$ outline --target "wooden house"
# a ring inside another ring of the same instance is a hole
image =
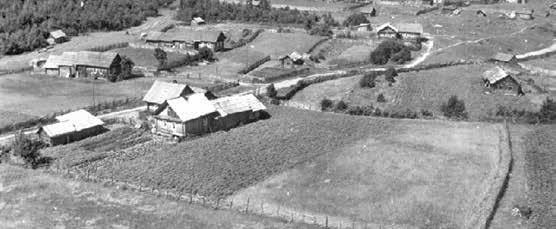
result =
[[[399,38],[399,36],[398,29],[392,25],[388,23],[387,23],[377,27],[376,32],[377,30],[377,36],[380,38]]]
[[[395,26],[399,34],[402,39],[416,39],[421,38],[421,37],[423,33],[423,28],[421,24],[415,23],[399,23],[401,24],[396,24]]]
[[[279,56],[279,60],[282,68],[293,68],[294,66],[294,65],[293,61],[289,55],[285,55],[280,57]]]
[[[192,30],[174,29],[164,33],[158,32],[154,32],[148,33],[145,39],[146,43],[156,47],[165,47],[177,49],[193,49],[197,50],[203,47],[207,47],[214,51],[219,51],[224,49],[224,42],[226,38],[225,34],[221,31],[202,31]]]
[[[485,87],[494,89],[511,91],[516,93],[519,95],[523,93],[521,86],[517,80],[511,76],[509,72],[498,66],[490,69],[483,73],[483,79]]]
[[[517,64],[517,59],[515,55],[504,53],[496,53],[491,59],[491,61],[508,64]]]
[[[209,99],[214,99],[217,97],[209,91],[199,88],[193,87],[183,84],[166,82],[157,80],[153,84],[143,99],[147,106],[147,110],[151,112],[156,112],[162,104],[168,100],[180,97],[184,97],[195,93],[202,94]]]
[[[267,108],[252,94],[245,95],[238,95],[219,98],[211,101],[220,115],[214,118],[212,124],[212,128],[216,130],[226,130],[255,121],[261,118],[263,112]]]
[[[121,58],[118,53],[110,52],[99,52],[82,51],[78,52],[65,52],[60,55],[50,55],[44,64],[45,74],[50,75],[68,78],[71,77],[82,77],[105,78],[117,75],[121,73]]]
[[[371,24],[369,23],[362,23],[362,24],[355,26],[352,27],[352,29],[353,29],[360,32],[364,32],[371,31],[372,29]]]
[[[61,43],[66,42],[69,40],[66,34],[61,30],[56,30],[49,33],[49,37],[47,39],[47,43],[49,43],[51,45],[57,44]]]
[[[56,123],[40,127],[37,133],[40,139],[45,143],[52,146],[56,145],[65,144],[83,139],[100,134],[104,131],[104,123],[103,121],[84,110],[79,110],[60,116],[56,117],[57,122]]]

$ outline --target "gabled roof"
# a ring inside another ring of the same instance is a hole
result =
[[[515,56],[515,55],[504,53],[497,53],[491,58],[494,60],[504,62],[509,62],[516,57]]]
[[[50,34],[50,36],[56,39],[66,37],[66,34],[61,30],[54,30],[56,31],[51,31]]]
[[[217,110],[221,116],[226,116],[230,114],[238,113],[240,112],[251,111],[255,112],[256,111],[264,110],[267,108],[252,94],[247,94],[245,95],[238,95],[226,97],[219,98],[212,101]]]
[[[180,97],[168,100],[166,102],[170,108],[174,111],[181,121],[185,122],[213,113],[217,112],[215,106],[206,98],[204,94],[196,94],[191,95],[186,98]]]
[[[103,68],[110,68],[110,67],[118,55],[118,53],[110,52],[100,52],[82,51],[77,52],[65,52],[60,55],[50,55],[45,64],[45,68],[58,68],[58,66],[75,66],[79,65]]]
[[[84,110],[79,110],[77,111],[71,112],[64,115],[58,116],[56,118],[59,122],[53,124],[42,127],[41,129],[45,131],[49,137],[53,137],[61,135],[79,131],[93,127],[103,125],[104,123],[103,121]]]
[[[159,41],[172,42],[176,41],[189,42],[201,41],[216,42],[220,36],[225,36],[222,31],[209,31],[203,30],[203,31],[187,29],[188,30],[180,29],[175,29],[169,31],[165,33],[159,32],[149,32],[146,37],[146,41]]]
[[[376,31],[379,32],[387,28],[391,28],[393,30],[397,33],[398,31],[398,29],[389,23],[384,23],[386,24],[383,24],[376,28]]]
[[[421,24],[417,23],[400,23],[398,24],[395,25],[399,33],[400,32],[417,33],[422,34],[423,32],[423,28]]]
[[[159,104],[163,104],[166,100],[173,99],[179,97],[184,93],[193,92],[193,91],[188,85],[175,83],[171,83],[157,80],[153,84],[143,99],[144,102]]]
[[[483,79],[489,81],[490,84],[496,83],[497,82],[511,75],[499,66],[497,66],[493,68],[488,70],[483,73]]]
[[[194,17],[192,20],[192,22],[194,22],[198,24],[199,23],[205,23],[205,19],[204,21],[201,17]]]

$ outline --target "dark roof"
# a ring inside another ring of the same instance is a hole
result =
[[[498,53],[491,58],[494,60],[504,62],[509,62],[516,57],[515,56],[515,55],[504,53]]]
[[[178,41],[191,42],[200,41],[217,42],[220,36],[225,36],[222,31],[210,31],[188,30],[179,29],[177,30],[171,30],[165,33],[157,32],[151,32],[147,34],[146,41],[162,41],[169,42]]]
[[[100,52],[82,51],[77,52],[65,52],[60,55],[50,55],[47,60],[44,68],[57,68],[60,66],[87,66],[103,68],[110,68],[115,59],[119,56],[118,53],[112,52]]]

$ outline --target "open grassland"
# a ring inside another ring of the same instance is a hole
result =
[[[129,57],[135,64],[135,66],[148,67],[155,68],[159,66],[158,62],[154,55],[154,51],[155,50],[151,49],[131,48],[127,47],[129,48],[124,48],[112,50],[112,51],[117,52],[121,55]],[[167,62],[170,63],[180,59],[185,58],[186,55],[173,52],[167,52]]]
[[[343,147],[359,140],[375,129],[385,128],[392,124],[377,120],[323,113],[317,113],[281,107],[272,107],[269,111],[271,118],[253,123],[225,132],[220,132],[174,145],[160,145],[154,144],[149,147],[140,147],[134,156],[132,151],[115,161],[107,162],[100,161],[90,166],[98,168],[96,173],[100,176],[162,189],[172,189],[178,191],[188,192],[192,191],[205,196],[220,197],[229,195],[236,191],[257,183],[277,173],[283,172],[299,164],[310,160],[325,153],[333,153]]]
[[[295,9],[307,11],[333,12],[343,11],[347,7],[355,4],[346,3],[341,1],[335,2],[331,2],[316,0],[271,0],[271,6],[279,8],[288,7],[292,9]]]
[[[234,212],[208,209],[183,202],[172,201],[152,196],[129,191],[124,191],[103,187],[99,185],[83,183],[65,179],[39,172],[6,165],[0,165],[0,208],[2,212],[0,216],[0,226],[6,229],[37,228],[181,228],[300,228],[315,228],[308,225],[284,223],[256,216],[241,215]]]
[[[30,115],[22,113],[15,111],[6,111],[0,110],[0,126],[4,126],[18,122],[28,120],[33,118],[37,118],[37,116]]]
[[[327,81],[320,83],[311,85],[302,90],[295,94],[295,95],[291,100],[292,103],[304,104],[316,110],[320,110],[320,102],[325,98],[337,101],[346,99],[352,89],[358,87],[358,82],[361,76],[354,76]]]
[[[310,51],[308,50],[316,44],[316,43],[325,38],[317,36],[312,36],[306,33],[282,33],[262,32],[254,41],[247,45],[249,47],[253,47],[252,49],[263,53],[267,55],[271,55],[272,58],[275,59],[281,56],[290,54],[295,51],[301,54]]]
[[[364,138],[335,150],[323,153],[314,159],[239,192],[228,198],[240,202],[249,198],[255,207],[264,202],[266,211],[293,211],[322,218],[328,214],[332,226],[337,226],[336,220],[347,219],[342,222],[367,222],[375,228],[387,225],[397,228],[467,228],[474,217],[481,217],[477,205],[485,198],[484,193],[492,184],[490,177],[497,172],[500,126],[474,123],[452,123],[446,122],[379,119],[367,119],[373,123],[370,131]]]

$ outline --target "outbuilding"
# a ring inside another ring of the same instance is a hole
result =
[[[47,39],[47,43],[49,43],[51,45],[66,42],[69,40],[66,34],[61,30],[54,30],[56,31],[52,31],[49,33],[49,37]]]
[[[47,59],[44,65],[45,73],[49,75],[57,76],[66,78],[73,77],[78,77],[107,78],[111,76],[115,76],[121,73],[121,58],[118,53],[110,52],[101,52],[82,51],[78,52],[65,52],[60,55],[50,55]]]
[[[377,15],[377,11],[376,8],[370,5],[362,7],[359,10],[362,14],[368,17],[375,17]]]
[[[395,25],[399,34],[402,39],[417,39],[421,37],[423,33],[423,28],[421,24],[415,23],[401,23]]]
[[[40,139],[45,143],[52,146],[56,145],[65,144],[76,141],[100,134],[105,130],[103,126],[104,122],[103,121],[84,110],[80,110],[56,117],[57,122],[56,123],[40,127],[37,133]]]
[[[398,29],[392,25],[388,23],[387,23],[377,27],[376,32],[377,30],[377,36],[380,38],[399,38],[399,36]]]
[[[191,22],[192,27],[193,26],[198,25],[202,25],[206,24],[205,20],[200,17],[194,17]]]
[[[209,31],[187,30],[174,29],[169,31],[165,33],[158,32],[154,32],[148,33],[145,39],[146,43],[156,47],[165,47],[179,49],[193,49],[198,50],[202,47],[206,47],[214,51],[219,51],[224,49],[224,42],[226,38],[225,34],[221,31]]]
[[[523,93],[521,86],[517,80],[511,76],[509,72],[498,66],[488,70],[483,73],[483,79],[485,87],[499,90],[503,90],[512,91],[521,96]]]
[[[492,61],[500,63],[513,64],[517,64],[517,59],[515,55],[506,53],[496,53],[491,59]]]

